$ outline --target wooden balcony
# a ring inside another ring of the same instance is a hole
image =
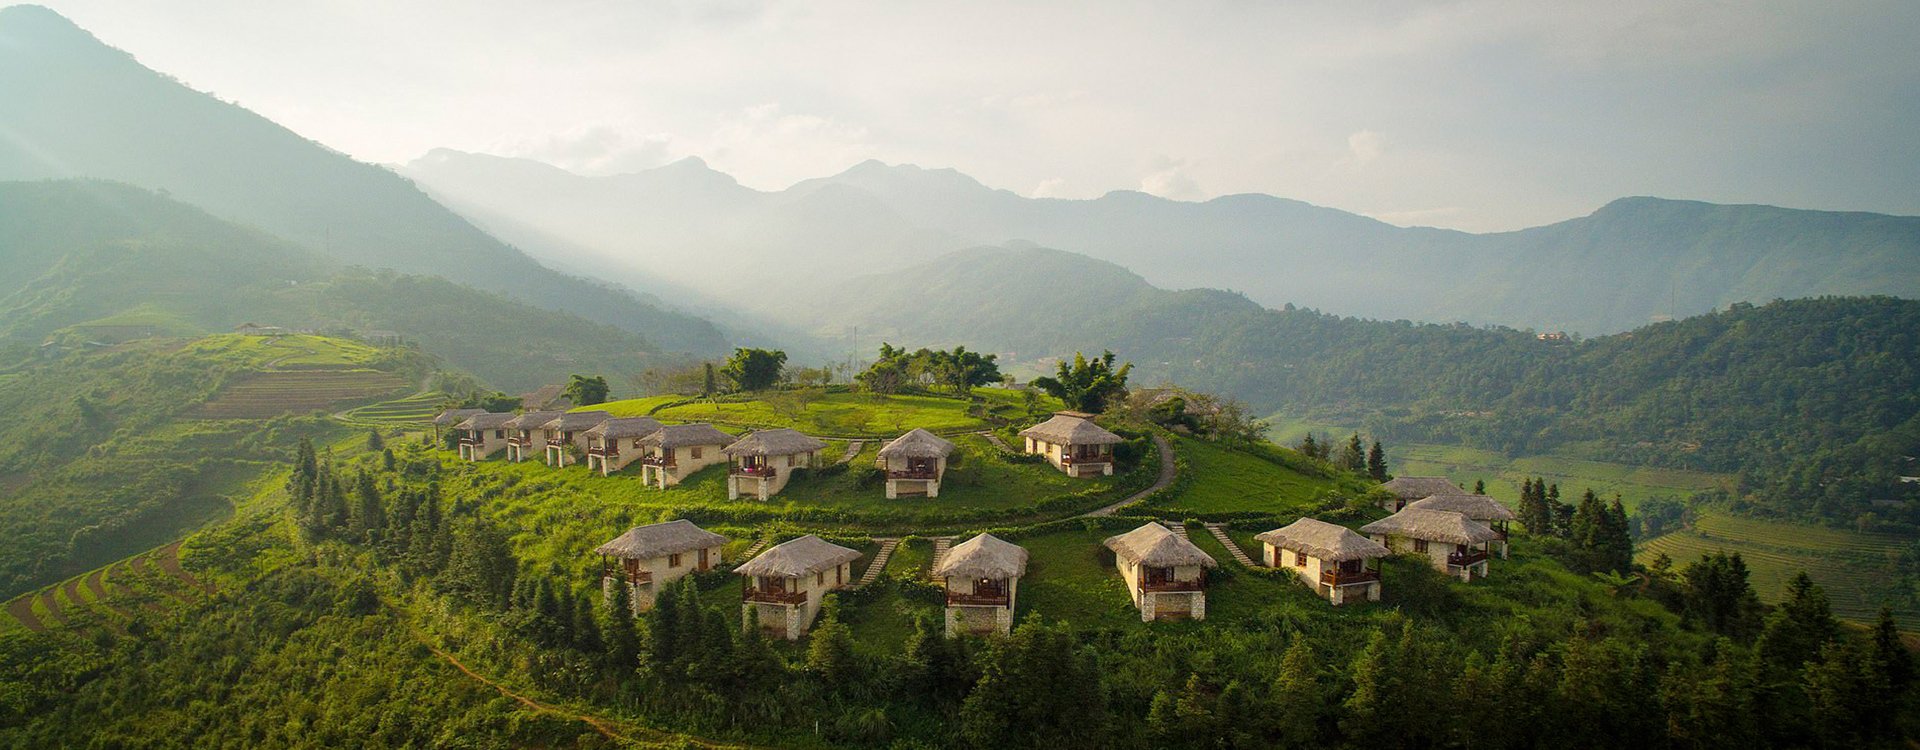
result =
[[[1448,567],[1466,567],[1478,564],[1489,559],[1489,553],[1485,551],[1473,551],[1466,553],[1449,553],[1447,560]]]
[[[549,448],[564,448],[570,445],[572,441],[566,438],[550,437],[545,440],[545,445]]]
[[[524,450],[533,447],[533,442],[532,438],[524,436],[514,436],[506,439],[506,444],[511,447],[516,447]]]
[[[1068,454],[1061,457],[1061,464],[1064,466],[1087,465],[1100,465],[1112,463],[1112,457],[1108,455],[1076,456]]]
[[[1145,593],[1180,592],[1194,592],[1203,591],[1205,587],[1204,578],[1188,581],[1169,580],[1153,581],[1143,581],[1140,585],[1140,590]]]
[[[666,458],[656,455],[648,455],[641,458],[640,461],[643,465],[666,468],[673,468],[678,464],[672,459]]]
[[[1004,607],[1010,605],[1010,597],[1005,592],[997,593],[980,593],[968,594],[949,591],[947,595],[947,605],[998,606]]]
[[[1334,569],[1326,569],[1321,572],[1320,582],[1324,585],[1339,587],[1340,586],[1361,585],[1373,583],[1380,580],[1380,573],[1376,570],[1364,570],[1356,572],[1345,572]]]
[[[729,473],[733,475],[761,478],[773,478],[778,474],[773,467],[767,466],[734,466],[730,469]]]
[[[617,447],[596,447],[589,447],[586,452],[588,456],[596,456],[611,459],[617,459],[621,453]]]
[[[934,469],[889,470],[886,477],[890,480],[916,480],[929,481],[938,479],[939,475]]]
[[[757,589],[747,586],[743,591],[743,602],[749,602],[794,605],[804,605],[808,599],[806,591],[790,592],[767,589]]]

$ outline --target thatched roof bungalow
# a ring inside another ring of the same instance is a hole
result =
[[[583,431],[581,435],[586,445],[585,449],[587,465],[590,471],[597,468],[604,476],[620,470],[643,455],[642,439],[662,429],[663,425],[652,417],[617,417],[606,419]]]
[[[1126,533],[1107,538],[1103,544],[1115,553],[1117,567],[1145,621],[1166,618],[1205,619],[1205,569],[1218,567],[1218,561],[1183,537],[1154,521]]]
[[[895,499],[903,495],[938,497],[940,482],[947,466],[948,458],[957,448],[955,444],[924,429],[916,428],[887,443],[878,453],[876,466],[886,472],[885,495],[888,499]]]
[[[727,457],[722,450],[737,441],[737,437],[704,423],[665,425],[638,442],[644,452],[641,469],[643,484],[664,489],[678,484],[695,472],[708,466],[726,462]]]
[[[527,459],[540,441],[535,435],[545,424],[561,415],[561,411],[527,411],[511,418],[504,425],[507,431],[507,460],[516,462]]]
[[[755,431],[725,447],[722,452],[734,461],[729,474],[729,499],[737,499],[744,493],[761,500],[767,500],[784,488],[791,477],[792,470],[815,466],[819,451],[827,446],[824,442],[791,429],[782,428]]]
[[[1094,422],[1094,415],[1076,411],[1060,411],[1048,420],[1020,432],[1026,453],[1041,455],[1062,471],[1072,476],[1112,475],[1113,471],[1112,445],[1124,442],[1124,438],[1101,427]]]
[[[721,550],[729,540],[723,536],[700,528],[689,521],[682,519],[635,527],[593,550],[602,557],[603,591],[611,598],[615,586],[628,585],[635,613],[650,608],[657,594],[667,583],[694,572],[709,570],[721,561]]]
[[[504,413],[481,412],[470,416],[456,424],[455,428],[461,435],[458,443],[459,455],[463,460],[478,461],[506,447],[508,440],[506,425],[516,415]]]
[[[1011,629],[1019,581],[1026,571],[1029,554],[1025,548],[988,534],[981,534],[951,547],[931,569],[930,576],[946,589],[945,632],[950,636],[963,632],[1008,634]]]
[[[1432,476],[1403,476],[1379,484],[1376,488],[1384,491],[1392,496],[1392,500],[1380,503],[1387,510],[1396,512],[1413,502],[1430,496],[1469,493],[1444,477]]]
[[[737,568],[736,573],[747,578],[743,591],[743,621],[750,623],[754,621],[790,640],[798,638],[807,631],[818,612],[823,595],[853,582],[851,565],[861,557],[858,551],[831,543],[811,534],[773,546]]]
[[[1424,555],[1437,570],[1470,581],[1476,576],[1484,577],[1488,570],[1488,545],[1499,540],[1499,534],[1487,526],[1458,512],[1409,507],[1389,517],[1363,526],[1360,531],[1397,552]]]
[[[603,410],[567,411],[542,425],[547,464],[552,466],[564,466],[576,462],[576,454],[583,455],[588,446],[587,431],[612,418],[611,414]]]
[[[1301,518],[1290,525],[1258,534],[1255,538],[1263,543],[1263,562],[1274,569],[1293,570],[1302,581],[1337,606],[1356,594],[1362,595],[1371,602],[1380,599],[1381,584],[1378,570],[1369,567],[1368,561],[1393,554],[1386,546],[1344,527],[1310,518]]]

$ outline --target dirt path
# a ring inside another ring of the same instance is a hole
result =
[[[641,728],[619,727],[609,720],[543,703],[514,691],[471,669],[455,657],[414,632],[414,639],[466,676],[533,710],[551,714],[587,724],[600,734],[615,741],[629,743],[669,743],[681,740],[693,746],[718,750],[724,748],[743,748],[748,746],[718,744],[694,738]],[[644,735],[637,738],[629,733]]]
[[[1151,486],[1122,500],[1104,507],[1082,514],[1076,517],[1097,517],[1114,515],[1119,509],[1139,501],[1170,486],[1177,476],[1177,467],[1171,445],[1161,436],[1156,434],[1152,436],[1160,462],[1160,471],[1157,479]]]
[[[33,596],[23,596],[8,602],[6,607],[8,612],[30,630],[37,632],[46,632],[47,628],[32,611]]]

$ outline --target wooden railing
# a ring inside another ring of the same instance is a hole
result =
[[[1110,455],[1084,456],[1077,457],[1070,454],[1063,454],[1061,461],[1062,465],[1074,465],[1078,464],[1093,465],[1113,463]]]
[[[1360,585],[1380,581],[1380,573],[1375,570],[1364,570],[1356,572],[1345,572],[1335,569],[1324,569],[1321,574],[1321,584],[1332,586]]]
[[[743,591],[743,601],[780,604],[804,604],[807,600],[807,592],[803,591],[795,592],[756,589],[751,587],[745,587]]]
[[[730,474],[741,476],[747,476],[763,478],[773,478],[777,473],[773,467],[767,466],[735,466],[730,469]]]
[[[1489,559],[1489,554],[1484,551],[1475,551],[1466,553],[1449,553],[1447,560],[1448,565],[1452,567],[1466,567],[1480,563]]]
[[[674,460],[655,455],[644,456],[640,461],[643,465],[650,466],[670,468],[676,465]]]
[[[887,475],[888,479],[925,480],[933,480],[938,478],[937,472],[931,469],[909,469],[907,470],[890,470]]]
[[[618,459],[620,450],[616,447],[590,447],[586,451],[587,455]]]
[[[526,449],[532,447],[532,440],[530,437],[512,436],[506,439],[506,443],[510,446]]]
[[[1140,591],[1149,593],[1166,592],[1180,592],[1203,591],[1205,585],[1204,580],[1181,581],[1175,580],[1165,580],[1161,581],[1143,581],[1140,585]]]
[[[947,602],[948,606],[959,605],[1008,606],[1010,602],[1010,598],[1007,593],[980,593],[970,594],[948,591],[947,596]]]

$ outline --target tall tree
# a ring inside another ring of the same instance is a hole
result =
[[[1839,626],[1831,611],[1829,600],[1824,591],[1803,570],[1790,580],[1786,598],[1766,619],[1757,648],[1763,662],[1785,678],[1797,676],[1805,664],[1819,655],[1822,648],[1838,636]]]
[[[1365,471],[1366,467],[1366,456],[1364,444],[1359,435],[1355,432],[1341,450],[1338,463],[1347,470],[1357,473]]]
[[[991,639],[980,661],[981,677],[960,707],[960,729],[970,742],[987,747],[1052,748],[1099,746],[1107,731],[1107,710],[1101,674],[1077,645],[1077,640],[1067,625],[1046,625],[1030,617],[1005,638]]]
[[[734,390],[742,392],[754,392],[770,389],[778,383],[783,368],[788,358],[784,351],[753,348],[736,348],[735,353],[726,362],[720,372],[733,384]]]
[[[1320,736],[1320,720],[1326,700],[1321,687],[1313,654],[1305,639],[1295,637],[1281,660],[1280,673],[1273,686],[1272,694],[1275,705],[1274,722],[1280,745],[1287,747],[1313,747]]]
[[[1107,350],[1100,358],[1090,360],[1077,351],[1071,363],[1063,361],[1058,364],[1056,377],[1043,377],[1034,379],[1031,384],[1062,400],[1070,408],[1089,413],[1101,413],[1111,400],[1124,396],[1131,363],[1123,364],[1116,368],[1114,364],[1116,358],[1113,352]]]
[[[1382,444],[1377,438],[1372,444],[1368,452],[1366,465],[1368,475],[1375,481],[1384,482],[1389,479],[1386,461]]]
[[[1685,602],[1688,614],[1702,622],[1711,632],[1736,639],[1750,638],[1757,629],[1760,604],[1751,587],[1748,568],[1740,554],[1717,551],[1707,554],[1684,569],[1683,576],[1686,592]]]
[[[604,631],[607,665],[618,675],[628,674],[638,667],[640,644],[633,617],[631,592],[623,582],[612,587],[613,595],[607,599],[605,610],[606,624]]]
[[[563,391],[563,395],[575,406],[589,406],[605,403],[609,395],[609,385],[604,376],[589,376],[573,373]]]

